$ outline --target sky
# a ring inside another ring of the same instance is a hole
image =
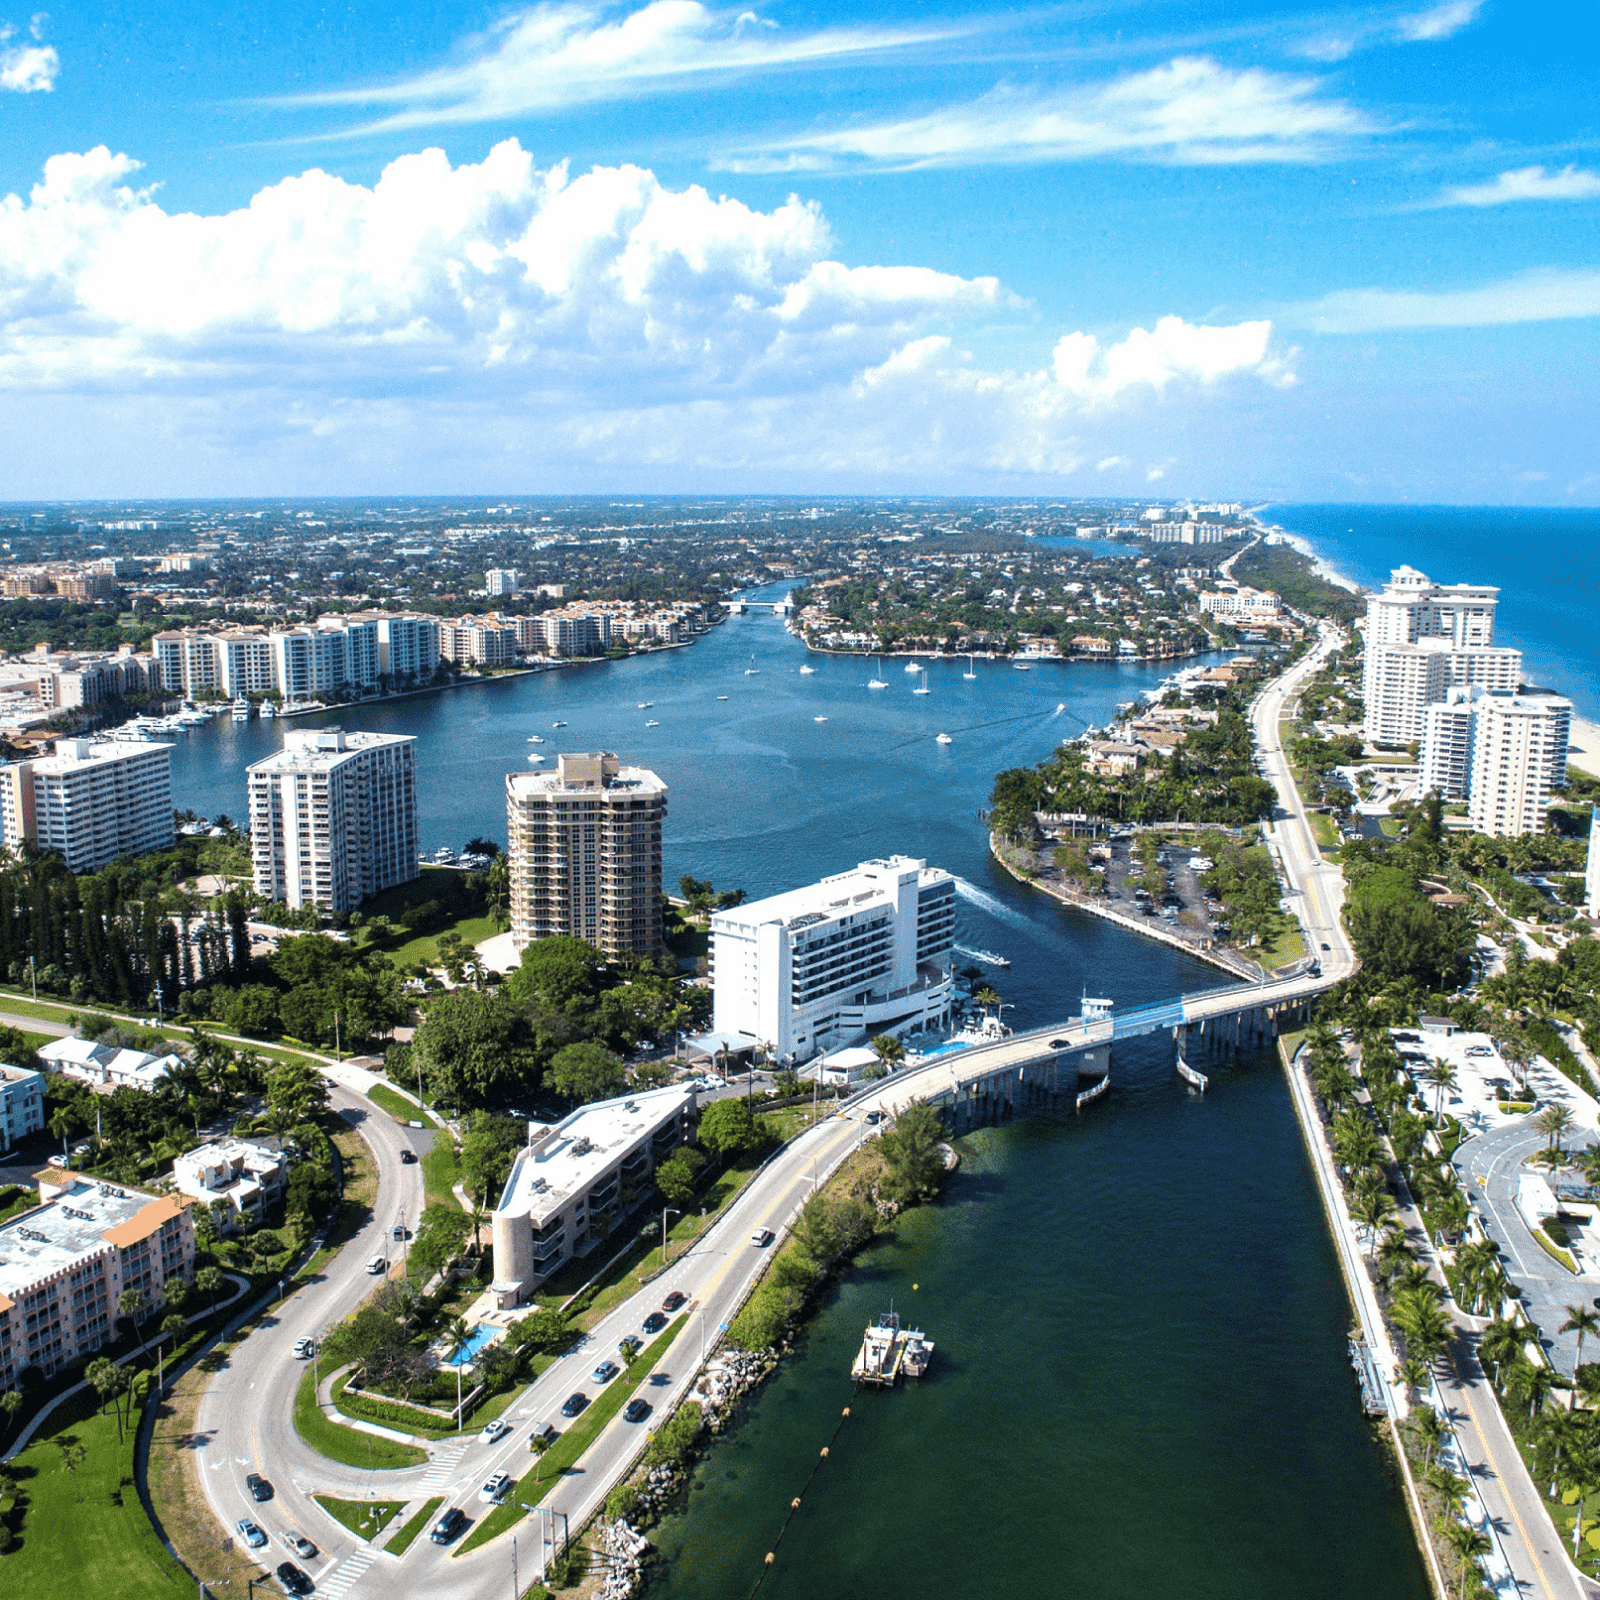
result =
[[[0,0],[0,499],[373,493],[890,492],[1593,506],[1600,503],[1600,122],[1593,68],[1600,28],[1593,5],[1440,0],[1342,8],[1234,3],[1021,5],[895,0],[718,7],[698,0],[562,0],[530,5],[101,0],[27,14]]]

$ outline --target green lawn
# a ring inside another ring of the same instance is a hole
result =
[[[402,1556],[427,1525],[443,1503],[443,1496],[435,1496],[427,1500],[416,1514],[411,1517],[383,1549],[394,1556]]]
[[[434,1135],[433,1148],[424,1154],[421,1161],[425,1186],[425,1204],[430,1205],[436,1204],[459,1205],[453,1193],[453,1185],[460,1177],[453,1139],[448,1130],[441,1130]]]
[[[1293,917],[1282,916],[1276,931],[1261,945],[1249,952],[1262,966],[1270,970],[1303,958],[1308,952],[1298,923]]]
[[[445,867],[423,867],[420,878],[370,898],[361,908],[367,918],[383,914],[398,924],[404,912],[433,900],[446,908],[459,901],[462,874]],[[468,949],[502,931],[488,915],[469,915],[442,922],[428,932],[380,947],[387,959],[401,969],[419,963],[430,967],[438,964],[438,940],[444,935],[455,931]]]
[[[398,1121],[408,1123],[414,1120],[421,1121],[425,1126],[437,1128],[442,1126],[433,1114],[385,1085],[377,1084],[368,1091],[368,1098]]]
[[[343,1464],[367,1470],[397,1469],[419,1464],[427,1459],[425,1450],[335,1424],[325,1415],[316,1401],[314,1369],[308,1366],[297,1389],[293,1414],[296,1431],[318,1453]]]
[[[1311,811],[1307,813],[1313,834],[1319,847],[1324,851],[1338,848],[1340,844],[1340,836],[1332,818],[1326,813]]]
[[[320,1506],[356,1536],[369,1542],[383,1532],[404,1508],[406,1502],[386,1501],[351,1501],[320,1494],[312,1496]]]
[[[537,1505],[566,1471],[574,1466],[658,1363],[689,1318],[684,1314],[647,1346],[632,1366],[611,1382],[580,1417],[545,1450],[504,1501],[481,1520],[454,1553],[461,1554],[478,1547],[511,1528],[525,1514],[521,1504]]]
[[[119,1443],[115,1416],[98,1417],[93,1392],[84,1392],[53,1412],[44,1437],[37,1437],[12,1463],[22,1503],[7,1519],[21,1531],[19,1540],[0,1562],[6,1593],[35,1600],[83,1600],[87,1596],[117,1596],[121,1600],[191,1600],[195,1585],[165,1549],[145,1514],[133,1484],[133,1430]]]

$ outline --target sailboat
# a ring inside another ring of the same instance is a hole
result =
[[[868,689],[879,690],[888,688],[888,683],[881,678],[881,658],[873,658],[877,664],[874,676],[868,683]]]
[[[969,654],[969,665],[968,669],[963,675],[964,679],[970,681],[976,679],[975,666],[975,656]]]
[[[925,669],[919,669],[921,672],[921,679],[919,685],[912,692],[916,695],[925,695],[930,693],[927,681],[927,675]]]
[[[753,665],[744,669],[744,675],[758,675],[760,670]],[[755,658],[753,652],[750,658],[753,664]]]

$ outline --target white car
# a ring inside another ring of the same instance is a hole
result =
[[[479,1433],[479,1441],[486,1444],[493,1444],[511,1431],[510,1425],[501,1419],[494,1419],[487,1423]]]
[[[376,1255],[366,1263],[365,1271],[370,1275],[382,1275],[387,1269],[388,1264],[386,1258],[381,1255]]]
[[[479,1500],[486,1503],[497,1503],[512,1488],[512,1480],[508,1474],[501,1472],[495,1474],[483,1484],[479,1491]]]
[[[770,1229],[761,1228],[752,1233],[750,1243],[757,1248],[764,1248],[771,1244],[775,1236]]]
[[[315,1344],[310,1338],[301,1338],[293,1345],[293,1354],[295,1358],[303,1360],[311,1358],[315,1352]]]

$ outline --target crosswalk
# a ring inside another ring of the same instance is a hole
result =
[[[350,1557],[329,1576],[317,1584],[317,1593],[325,1600],[341,1600],[374,1563],[374,1557],[370,1552],[362,1551]]]
[[[466,1451],[466,1445],[461,1443],[439,1449],[434,1453],[428,1469],[420,1483],[420,1487],[426,1494],[444,1488],[453,1480],[457,1468]]]

